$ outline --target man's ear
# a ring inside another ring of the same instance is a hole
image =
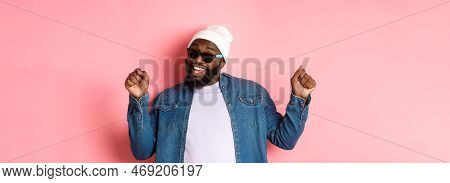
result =
[[[220,65],[220,69],[222,69],[223,68],[225,64],[225,60],[222,58]]]

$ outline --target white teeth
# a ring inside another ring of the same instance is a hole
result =
[[[194,66],[195,71],[196,70],[203,71],[206,69],[203,68]]]

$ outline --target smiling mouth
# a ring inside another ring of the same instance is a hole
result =
[[[205,72],[206,71],[206,67],[197,65],[192,65],[191,67],[193,71],[193,74],[201,74]]]
[[[194,66],[193,69],[197,71],[205,71],[206,69],[202,67],[196,66]]]

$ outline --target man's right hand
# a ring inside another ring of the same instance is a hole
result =
[[[149,81],[149,77],[147,73],[139,68],[138,68],[133,71],[133,72],[129,74],[125,81],[125,87],[131,95],[137,99],[139,102],[140,97],[144,96],[148,91]]]

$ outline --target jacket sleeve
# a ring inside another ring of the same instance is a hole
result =
[[[129,129],[129,134],[131,149],[133,154],[135,158],[139,160],[143,160],[147,159],[152,156],[155,152],[156,147],[157,127],[158,118],[156,113],[156,109],[152,106],[151,110],[149,113],[148,111],[149,95],[148,93],[137,101],[133,96],[129,95],[129,102],[128,109],[127,118]],[[156,98],[154,104],[156,103]]]
[[[309,104],[311,100],[311,96],[310,95],[306,101],[302,98],[296,96],[291,93],[290,100],[286,108],[286,112],[283,117],[277,110],[275,105],[268,92],[264,88],[264,98],[266,102],[265,110],[266,114],[267,124],[267,137],[270,142],[276,146],[283,149],[288,150],[292,150],[295,146],[299,138],[303,132],[308,115]]]

